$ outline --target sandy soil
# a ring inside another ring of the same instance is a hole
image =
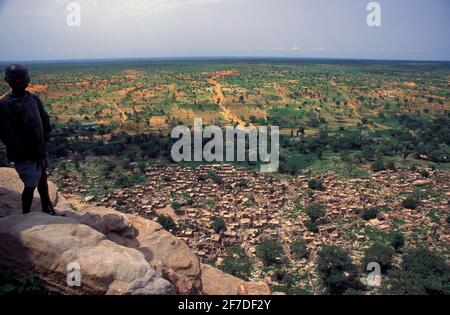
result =
[[[225,104],[225,98],[222,90],[222,86],[218,81],[225,76],[240,75],[240,72],[235,70],[225,70],[216,72],[214,77],[208,79],[209,84],[213,85],[215,94],[213,97],[213,102],[219,105],[223,112],[223,115],[225,119],[232,122],[232,123],[236,123],[240,125],[245,125],[245,122],[228,108]]]

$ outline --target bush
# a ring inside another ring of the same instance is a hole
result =
[[[135,184],[134,179],[130,176],[125,174],[121,174],[115,181],[115,186],[119,187],[120,188],[127,188]]]
[[[391,247],[378,243],[372,244],[372,246],[365,250],[365,255],[363,261],[363,266],[364,270],[369,263],[374,262],[380,264],[381,270],[382,272],[386,272],[387,270],[391,268],[394,251]]]
[[[352,289],[354,288],[350,288],[346,290],[343,294],[344,295],[364,295],[364,292],[360,290]]]
[[[364,209],[362,212],[362,218],[367,221],[368,220],[375,219],[380,212],[380,209],[377,207],[371,207],[373,208]]]
[[[372,167],[372,171],[377,172],[384,170],[385,168],[384,162],[380,159],[378,160],[377,160],[373,163],[371,169]]]
[[[429,178],[430,174],[429,173],[426,169],[422,169],[420,172],[421,177],[425,178]]]
[[[181,204],[177,201],[173,201],[171,205],[172,209],[176,212],[179,211],[180,207],[181,209]]]
[[[221,185],[223,183],[223,179],[218,175],[214,172],[212,172],[212,171],[208,173],[208,175],[212,180],[215,184]]]
[[[299,286],[299,282],[300,278],[298,274],[289,273],[282,270],[277,270],[276,272],[278,281],[281,282],[281,285],[273,285],[271,288],[273,292],[283,292],[288,295],[312,295],[309,291],[303,287]]]
[[[432,252],[427,249],[417,249],[404,255],[400,270],[392,270],[388,272],[389,278],[383,284],[383,293],[397,295],[450,295],[450,268],[445,259]]]
[[[283,257],[283,249],[281,245],[277,239],[265,239],[267,240],[263,240],[260,244],[256,246],[256,256],[261,259],[268,265],[275,264],[280,261]]]
[[[176,224],[172,218],[173,217],[171,217],[167,215],[159,215],[157,219],[157,222],[167,231],[176,229]]]
[[[313,220],[309,220],[305,223],[305,228],[306,226],[307,230],[313,233],[317,233],[319,232],[319,228],[316,222],[312,221]]]
[[[249,257],[239,248],[237,253],[235,255],[238,257],[232,256],[225,256],[223,262],[217,267],[223,271],[234,276],[246,281],[248,281],[251,275],[252,269],[253,269],[251,261]]]
[[[409,168],[410,171],[416,171],[417,170],[417,166],[414,164],[412,164]]]
[[[225,221],[222,218],[218,217],[213,217],[212,220],[212,227],[215,232],[218,233],[222,231],[226,231],[227,229]]]
[[[320,179],[312,179],[308,181],[308,186],[310,189],[324,191],[325,189],[324,184],[323,186],[323,181]]]
[[[399,252],[403,247],[405,243],[404,235],[400,232],[396,231],[398,232],[394,232],[392,236],[391,245],[395,250],[395,251]]]
[[[44,285],[37,276],[33,275],[23,275],[16,272],[10,269],[0,269],[0,295],[47,295],[51,293]]]
[[[362,284],[357,279],[357,274],[355,266],[353,265],[349,254],[337,246],[328,246],[328,245],[321,248],[318,253],[317,269],[324,285],[330,294],[335,295],[340,295],[347,291],[350,287],[356,290],[359,290],[363,288]]]
[[[306,214],[309,216],[310,220],[315,222],[320,219],[326,215],[326,208],[324,204],[318,203],[314,202],[316,203],[311,203],[305,210]]]
[[[298,238],[299,239],[294,240],[291,245],[291,250],[294,255],[297,259],[302,259],[307,257],[308,256],[308,252],[306,246],[306,242],[304,239]]]
[[[385,169],[391,170],[395,170],[396,168],[395,162],[392,160],[387,160],[385,164]]]
[[[404,208],[410,209],[414,210],[415,209],[419,206],[420,200],[417,196],[413,195],[409,195],[406,199],[403,200],[402,204]]]

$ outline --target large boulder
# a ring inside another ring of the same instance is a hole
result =
[[[57,206],[57,210],[65,215],[91,227],[104,234],[111,240],[118,244],[136,249],[143,253],[148,262],[160,268],[163,273],[163,277],[171,282],[174,286],[178,294],[200,294],[202,291],[201,270],[199,260],[186,244],[178,239],[168,232],[163,229],[161,225],[153,221],[134,215],[127,215],[112,209],[101,207],[97,207],[81,203],[73,200],[69,203],[63,196],[59,196]]]
[[[267,283],[263,282],[242,282],[237,289],[237,295],[271,295],[271,291],[270,288]]]
[[[139,216],[129,215],[129,218],[137,232],[136,239],[138,242],[136,248],[143,252],[148,261],[157,266],[161,264],[165,278],[169,280],[175,287],[179,294],[198,294],[202,292],[201,268],[199,260],[196,256],[184,242],[179,240],[171,234],[163,229],[161,225],[153,221],[147,220]]]
[[[263,282],[247,282],[231,275],[227,274],[216,268],[206,264],[201,264],[202,271],[203,293],[209,295],[270,295],[271,293],[269,286]]]
[[[71,218],[54,217],[41,213],[31,213],[27,215],[13,215],[0,219],[0,266],[12,268],[18,272],[26,273],[32,270],[52,290],[60,293],[93,294],[171,294],[175,293],[173,286],[167,281],[157,274],[156,270],[138,250],[121,246],[107,239],[104,235],[85,225],[80,224]],[[69,287],[66,282],[69,263],[79,263],[81,275],[81,287]]]
[[[136,232],[132,224],[127,215],[109,208],[95,206],[84,204],[76,204],[75,207],[66,201],[66,200],[63,196],[59,196],[57,205],[56,206],[56,210],[60,213],[68,217],[75,219],[79,223],[87,225],[101,233],[106,235],[110,233],[116,233],[125,237],[134,237]]]
[[[239,285],[245,281],[231,275],[225,273],[218,269],[207,264],[201,264],[202,271],[203,293],[207,295],[236,295]]]
[[[24,186],[17,173],[13,168],[0,167],[0,218],[10,215],[22,213],[21,196]],[[39,194],[36,189],[31,211],[33,212],[42,211]],[[58,196],[57,191],[58,191],[57,187],[53,183],[49,182],[49,189],[50,197],[53,203],[56,204]]]

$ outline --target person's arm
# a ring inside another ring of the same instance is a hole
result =
[[[48,142],[50,137],[51,127],[50,118],[44,107],[44,106],[40,98],[36,95],[35,94],[35,98],[37,102],[40,115],[42,123],[45,141]]]
[[[14,155],[19,155],[26,151],[24,146],[21,140],[17,136],[16,132],[14,130],[13,121],[10,116],[5,114],[5,113],[0,111],[0,141],[6,146],[9,151],[14,152]],[[0,102],[0,106],[6,106],[6,104]]]
[[[33,94],[26,94],[20,108],[20,116],[25,133],[29,140],[30,147],[30,151],[38,158],[42,158],[45,156],[46,148],[46,144],[44,132],[43,122],[41,118],[39,107],[39,102],[37,102],[37,97]]]

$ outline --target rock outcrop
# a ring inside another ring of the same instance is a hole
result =
[[[20,214],[22,209],[21,202],[21,194],[23,189],[23,185],[18,176],[16,172],[13,168],[0,168],[0,218],[13,214]],[[50,197],[53,203],[57,203],[57,193],[58,189],[54,184],[50,182],[49,187]],[[40,200],[37,189],[35,193],[35,198],[33,202],[31,211],[33,212],[42,210],[41,207]]]
[[[186,244],[167,232],[156,222],[132,215],[127,215],[109,208],[99,207],[76,202],[70,202],[60,194],[54,184],[49,183],[52,202],[56,205],[56,211],[66,217],[56,218],[42,214],[38,194],[33,202],[32,213],[26,216],[21,215],[21,194],[23,186],[15,170],[8,168],[0,168],[0,218],[6,222],[18,222],[19,226],[13,225],[10,231],[7,223],[2,223],[2,229],[0,233],[4,233],[12,241],[2,244],[4,251],[18,254],[18,259],[1,260],[6,264],[15,268],[23,257],[29,255],[21,251],[35,251],[33,242],[24,243],[20,236],[35,231],[35,226],[39,226],[38,230],[42,230],[42,238],[47,231],[52,233],[54,238],[53,243],[45,243],[47,247],[38,248],[36,255],[27,260],[29,264],[25,269],[36,269],[40,277],[50,286],[60,291],[63,285],[61,278],[68,271],[62,270],[54,276],[59,279],[54,283],[47,280],[45,274],[53,272],[46,261],[52,261],[59,266],[66,265],[66,260],[60,261],[56,259],[66,251],[73,251],[70,247],[61,248],[58,239],[80,245],[77,241],[77,236],[94,235],[98,238],[96,244],[90,243],[89,253],[98,253],[97,258],[109,263],[116,268],[125,264],[126,259],[135,259],[129,252],[144,260],[150,270],[158,270],[162,277],[171,283],[174,290],[165,292],[170,292],[178,294],[202,294],[201,270],[199,260]],[[114,291],[106,288],[107,281],[97,287],[86,287],[86,293],[134,293],[137,290],[128,292],[122,288]],[[103,268],[92,270],[94,278],[99,276],[99,282],[103,281],[100,274],[95,276],[95,272],[108,269]],[[142,288],[139,292],[150,295],[153,291]],[[45,253],[46,248],[55,249],[55,252]],[[54,224],[54,219],[63,222],[58,225]],[[67,231],[59,227],[71,227]],[[114,253],[110,248],[114,247],[118,247]],[[161,289],[158,294],[165,294]],[[122,271],[134,275],[127,270]],[[76,237],[70,235],[75,232]],[[90,241],[94,236],[89,236]],[[104,244],[109,244],[106,249]],[[44,257],[42,262],[39,257]],[[78,229],[84,233],[78,233]],[[84,278],[87,282],[90,278]],[[126,283],[127,279],[122,281]]]
[[[178,294],[198,294],[202,293],[201,271],[199,260],[192,252],[187,245],[162,228],[158,223],[133,215],[127,215],[112,209],[101,207],[96,207],[75,202],[69,204],[63,197],[59,197],[59,201],[57,207],[58,211],[106,235],[111,241],[124,246],[136,249],[143,253],[148,262],[156,266],[162,270],[164,277],[170,281],[175,287]]]
[[[203,293],[209,295],[270,295],[271,293],[269,286],[263,282],[247,282],[226,273],[216,268],[206,264],[201,264],[202,270]]]
[[[51,198],[55,205],[56,211],[65,217],[52,217],[41,212],[39,198],[34,199],[31,214],[21,215],[21,194],[23,186],[15,171],[8,168],[0,168],[0,257],[0,266],[7,267],[25,273],[32,271],[52,290],[59,293],[80,294],[198,294],[219,295],[254,294],[265,295],[271,293],[266,283],[245,282],[208,265],[201,265],[197,257],[185,243],[163,229],[158,223],[135,215],[127,214],[108,208],[85,204],[74,198],[65,198],[58,190],[56,186],[50,182]],[[75,262],[80,266],[81,278],[81,287],[71,287],[67,285],[68,265]]]
[[[13,267],[16,271],[25,273],[31,271],[35,272],[44,283],[52,290],[59,293],[108,294],[171,294],[175,293],[174,287],[166,280],[162,278],[138,250],[120,246],[109,240],[102,234],[69,218],[54,217],[41,213],[33,213],[26,215],[12,215],[0,219],[0,262],[2,266]],[[81,287],[72,287],[67,284],[68,266],[74,263],[79,264],[80,270]]]

